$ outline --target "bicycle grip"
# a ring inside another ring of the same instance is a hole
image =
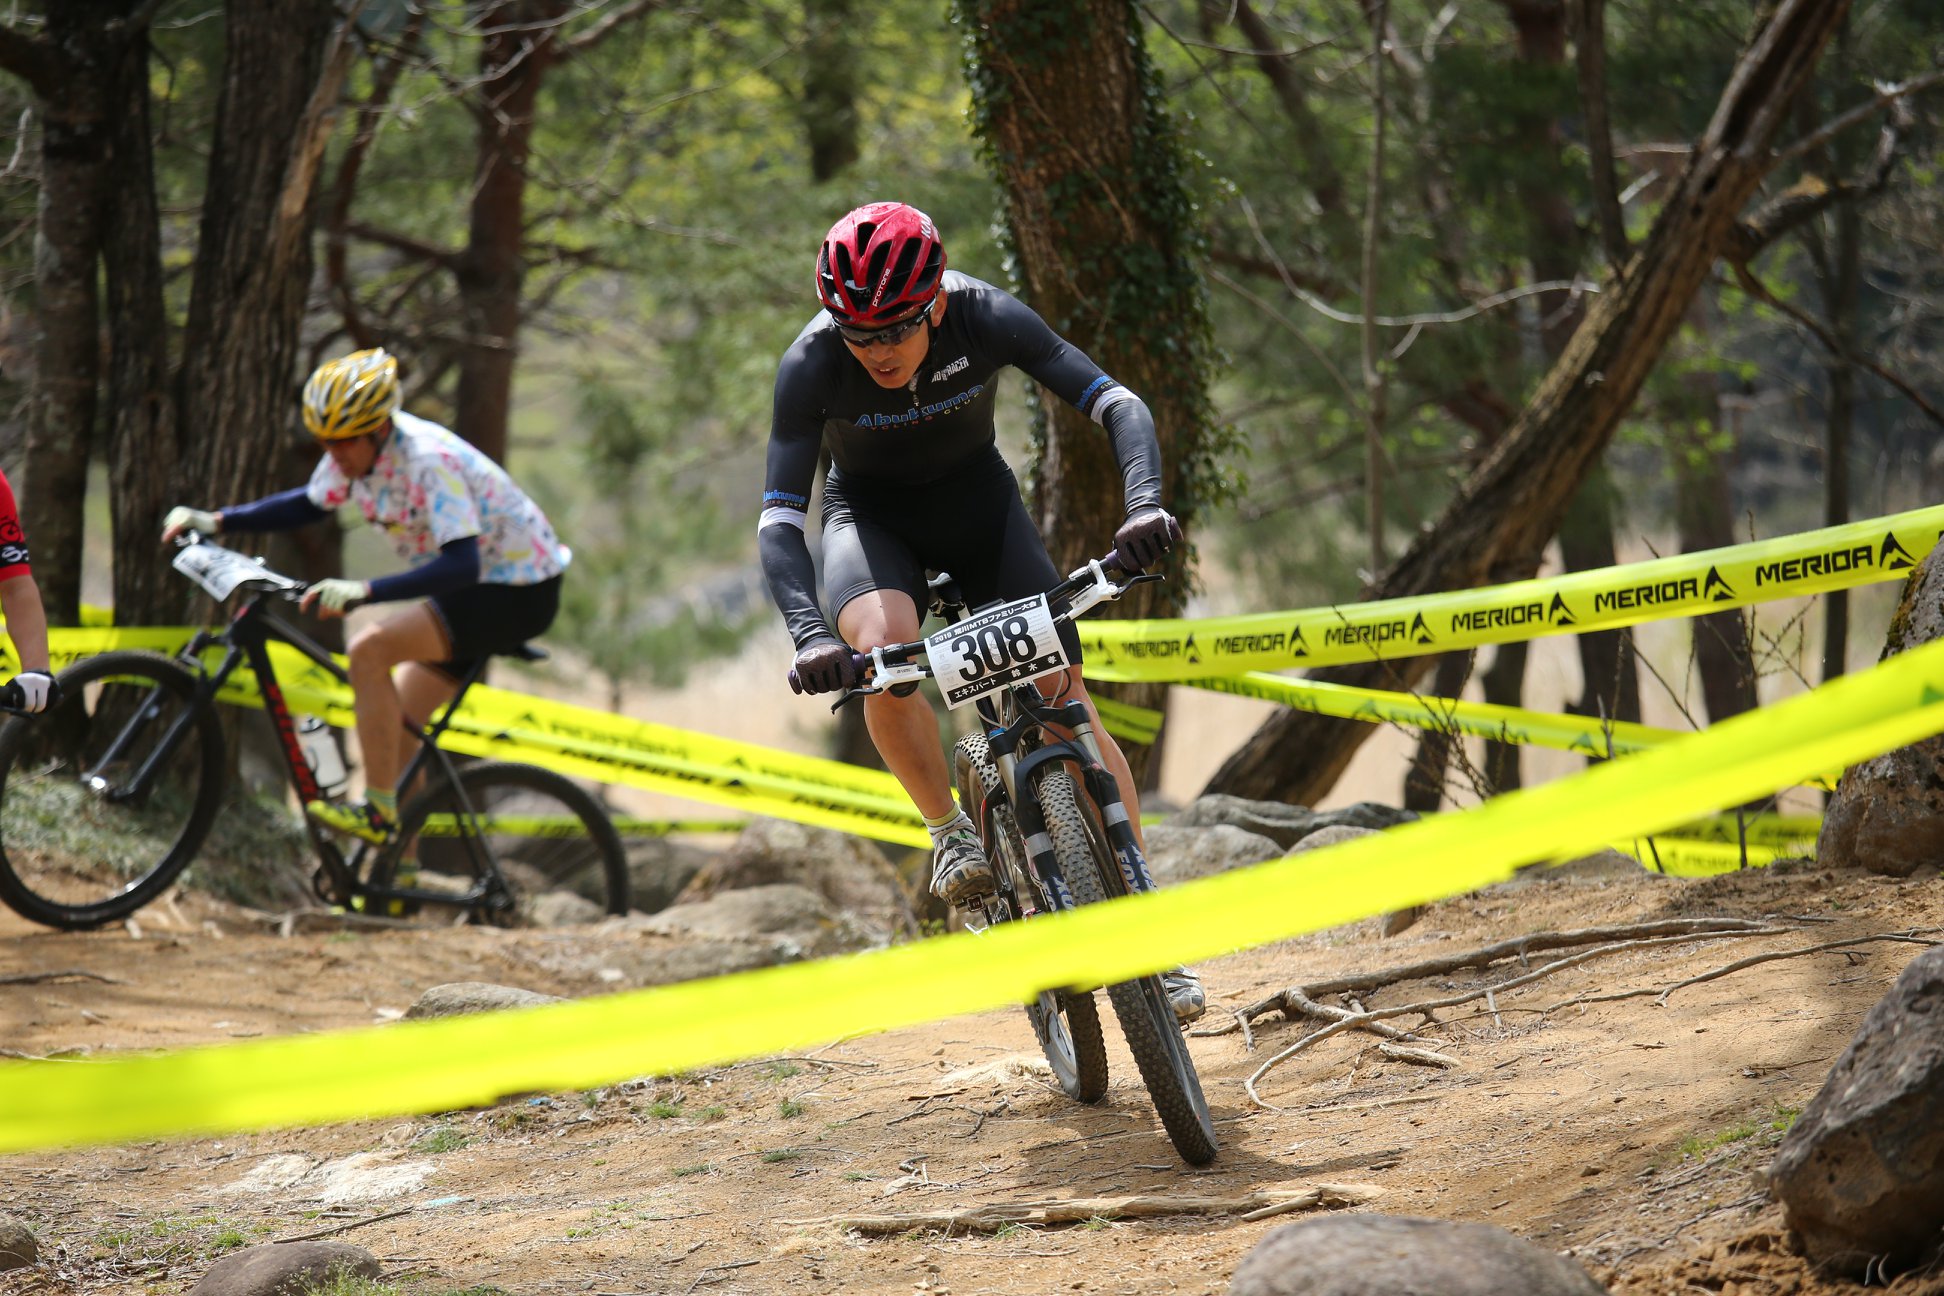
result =
[[[20,713],[25,704],[24,692],[15,680],[7,680],[0,688],[0,710],[11,712]]]
[[[801,695],[804,691],[803,685],[794,666],[789,669],[787,678],[793,693]]]

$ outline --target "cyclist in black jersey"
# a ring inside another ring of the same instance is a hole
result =
[[[1115,535],[1116,554],[1130,572],[1154,565],[1169,549],[1176,525],[1161,505],[1158,443],[1148,407],[1008,292],[945,267],[945,253],[929,217],[902,203],[873,203],[850,212],[833,226],[818,253],[817,281],[821,310],[799,334],[778,365],[759,540],[766,579],[796,645],[795,671],[808,692],[834,691],[855,682],[851,652],[918,638],[928,570],[952,572],[971,606],[1040,593],[1061,579],[1024,508],[1014,476],[996,449],[993,413],[998,369],[1015,366],[1104,427],[1123,475],[1126,520]],[[865,699],[867,727],[880,753],[923,815],[935,844],[932,891],[953,905],[991,888],[994,880],[970,819],[956,806],[934,716],[925,698],[884,693]],[[836,632],[822,614],[804,527],[820,449],[832,456],[822,506],[823,576]],[[1060,630],[1074,668],[1038,681],[1048,696],[1073,696],[1095,711],[1080,678],[1078,637],[1067,623]],[[1193,973],[1180,969],[1163,976],[1178,1017],[1190,1021],[1205,1010],[1205,993]],[[1139,833],[1137,790],[1124,757],[1095,715],[1106,766],[1119,784]]]

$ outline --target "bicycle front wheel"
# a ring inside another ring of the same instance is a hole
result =
[[[1184,1160],[1193,1165],[1208,1164],[1219,1152],[1213,1124],[1188,1047],[1157,974],[1109,986],[1109,998],[1165,1131]],[[1069,884],[1079,896],[1078,879],[1085,878],[1107,895],[1123,894],[1126,890],[1117,861],[1067,769],[1048,767],[1038,776],[1037,789],[1056,857]]]
[[[399,826],[405,843],[399,858],[415,862],[425,889],[460,892],[497,874],[512,897],[506,916],[527,923],[597,917],[628,912],[628,875],[624,847],[608,815],[589,793],[565,777],[537,766],[506,762],[482,762],[458,768],[456,783],[443,775],[402,809]]]
[[[1045,990],[1024,1007],[1059,1087],[1078,1102],[1094,1103],[1105,1095],[1108,1085],[1108,1068],[1103,1034],[1094,995],[1089,990]],[[996,868],[1002,869],[1016,909],[1029,904],[1044,913],[1062,907],[1064,897],[1035,885],[1023,837],[1011,806],[1000,802],[990,811],[988,852]],[[1000,786],[985,736],[974,734],[961,739],[953,752],[960,804],[972,813]],[[1099,898],[1096,887],[1093,893],[1078,898],[1082,902]]]
[[[219,807],[225,775],[224,741],[214,706],[198,700],[198,680],[186,667],[160,654],[118,650],[84,659],[60,673],[61,701],[44,713],[10,717],[0,729],[0,898],[29,920],[64,929],[83,929],[122,919],[156,898],[197,854]]]

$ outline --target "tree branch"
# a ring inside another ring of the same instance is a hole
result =
[[[1868,118],[1885,107],[1944,82],[1944,67],[1900,83],[1875,83],[1875,97],[1836,117],[1808,135],[1775,153],[1774,160],[1778,166],[1819,148],[1835,135]]]
[[[1567,0],[1566,12],[1577,63],[1589,154],[1590,180],[1602,246],[1610,269],[1617,275],[1624,266],[1630,254],[1618,192],[1608,111],[1605,59],[1604,0]]]
[[[416,259],[433,263],[448,269],[456,269],[460,254],[453,250],[441,247],[400,232],[381,228],[364,222],[351,222],[344,227],[347,234],[394,250]]]
[[[558,42],[562,57],[574,57],[591,51],[611,36],[622,26],[640,16],[657,10],[662,7],[663,0],[627,0],[610,11],[598,21],[573,37]]]
[[[1739,221],[1729,235],[1726,257],[1732,261],[1748,261],[1781,236],[1793,230],[1840,202],[1874,196],[1888,184],[1903,134],[1914,121],[1908,105],[1900,102],[1892,107],[1890,120],[1885,123],[1873,158],[1858,176],[1831,184],[1814,175],[1808,175]]]
[[[1835,357],[1874,374],[1904,395],[1935,423],[1944,429],[1944,414],[1916,388],[1874,360],[1850,351],[1819,322],[1805,312],[1779,298],[1750,270],[1745,261],[1735,260],[1730,262],[1739,283],[1748,294],[1803,326]]]
[[[28,84],[38,98],[49,101],[57,94],[64,79],[62,63],[56,50],[50,42],[27,34],[11,26],[0,24],[0,69],[12,73]]]

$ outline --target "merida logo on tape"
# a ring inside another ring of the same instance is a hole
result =
[[[1568,626],[1576,624],[1576,620],[1571,613],[1568,605],[1561,594],[1556,592],[1548,609],[1548,616],[1550,623],[1556,626]]]
[[[1223,635],[1215,638],[1213,651],[1219,655],[1239,655],[1277,653],[1291,648],[1297,656],[1307,655],[1307,645],[1302,642],[1301,626],[1297,625],[1289,632],[1277,631],[1268,633]]]
[[[1717,602],[1732,601],[1737,597],[1732,588],[1720,575],[1717,569],[1711,565],[1702,590],[1702,596]]]
[[[1409,636],[1417,644],[1431,644],[1437,642],[1425,622],[1422,612],[1418,614],[1408,623],[1401,618],[1361,625],[1337,625],[1326,628],[1324,637],[1326,646],[1353,645],[1378,645]]]
[[[1336,625],[1325,628],[1324,639],[1326,647],[1363,644],[1380,644],[1404,637],[1408,629],[1407,623],[1401,619],[1358,625]]]
[[[1654,606],[1694,599],[1700,594],[1700,583],[1693,577],[1676,579],[1596,592],[1594,598],[1594,613]]]
[[[1897,540],[1893,532],[1886,532],[1877,565],[1886,570],[1906,570],[1915,565],[1914,561]]]
[[[1195,645],[1194,636],[1192,632],[1184,639],[1130,640],[1121,646],[1127,656],[1135,658],[1165,658],[1184,657],[1190,663],[1199,663],[1200,657]]]
[[[1543,602],[1533,602],[1454,613],[1451,617],[1450,632],[1455,633],[1521,626],[1546,620],[1548,608]]]
[[[1806,579],[1847,572],[1857,568],[1875,565],[1875,550],[1871,545],[1866,544],[1774,562],[1758,564],[1754,573],[1757,587],[1781,583],[1786,584]],[[1895,544],[1894,537],[1886,536],[1885,553]],[[1906,555],[1904,566],[1910,564]]]

